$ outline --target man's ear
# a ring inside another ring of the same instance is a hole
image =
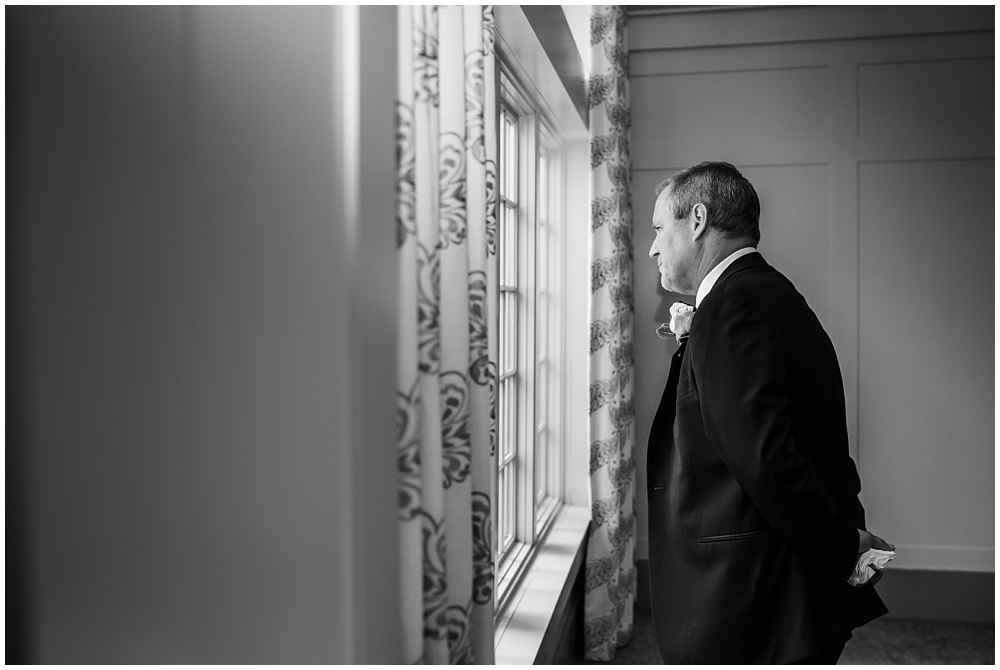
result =
[[[706,234],[708,230],[707,209],[703,203],[698,203],[693,206],[690,219],[692,236],[692,240],[697,240]]]

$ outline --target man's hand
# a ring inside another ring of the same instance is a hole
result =
[[[894,551],[895,547],[879,537],[863,529],[859,529],[859,536],[858,555],[862,554],[872,548],[885,551]]]

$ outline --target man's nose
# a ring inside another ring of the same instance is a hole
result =
[[[650,258],[655,260],[658,254],[655,247],[655,242],[651,246],[649,251],[648,254]]]

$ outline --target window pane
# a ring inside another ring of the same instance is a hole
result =
[[[512,433],[510,429],[509,400],[509,380],[506,380],[501,383],[501,388],[500,405],[499,409],[500,413],[500,421],[503,428],[504,437],[500,444],[500,448],[498,452],[498,458],[501,463],[505,460],[505,456],[509,451],[509,443],[512,439]]]
[[[500,557],[505,553],[510,543],[509,536],[510,516],[506,505],[507,491],[507,481],[510,472],[508,468],[502,468],[499,474],[499,489],[501,500],[505,502],[498,507],[498,518],[499,540],[498,545]]]
[[[501,441],[500,448],[498,455],[501,464],[509,450],[508,445],[512,438],[510,427],[510,420],[508,408],[509,404],[509,380],[505,380],[501,385],[500,408],[503,437]]]
[[[514,168],[516,164],[514,160],[513,149],[513,144],[516,140],[513,135],[512,129],[513,125],[508,115],[505,125],[505,134],[507,135],[506,154],[507,163],[510,168],[507,172],[507,177],[505,187],[507,198],[516,199],[513,186],[513,178],[516,173]]]
[[[515,492],[515,471],[513,467],[508,467],[506,481],[506,495],[507,517],[508,524],[507,529],[507,536],[509,544],[513,542],[515,531],[515,505],[516,501]]]
[[[542,152],[539,157],[538,174],[539,174],[538,185],[539,192],[538,197],[540,223],[544,223],[549,220],[548,197],[548,158],[546,153]]]
[[[509,171],[508,167],[509,159],[509,151],[508,147],[509,139],[509,134],[508,130],[509,122],[509,118],[505,109],[501,114],[500,129],[500,137],[501,143],[499,157],[502,166],[501,171],[500,190],[503,195],[509,197]]]
[[[514,201],[518,201],[517,184],[518,170],[517,153],[518,145],[516,120],[508,116],[507,128],[508,140],[507,148],[508,152],[508,164],[511,168],[508,172],[508,185],[507,183],[508,197]]]
[[[504,506],[502,504],[497,507],[497,524],[498,538],[497,543],[498,555],[498,559],[502,556],[506,524],[506,514]],[[506,470],[501,468],[498,477],[498,492],[500,500],[503,500],[502,493],[504,489]]]
[[[504,295],[508,305],[506,326],[507,342],[508,370],[515,370],[517,366],[516,348],[517,326],[517,297],[515,292],[510,292]]]
[[[498,246],[499,272],[499,277],[500,287],[508,286],[508,280],[505,262],[506,254],[505,243],[505,239],[507,224],[507,208],[501,203],[498,208],[498,235],[497,242]]]
[[[515,206],[511,206],[508,211],[507,243],[507,257],[509,286],[518,286],[517,257],[518,210]]]
[[[510,323],[511,319],[510,306],[511,293],[504,292],[501,297],[501,302],[503,315],[503,319],[501,323],[503,344],[504,359],[503,372],[506,373],[512,369],[513,363],[510,351],[512,345],[510,335]]]
[[[508,388],[506,407],[506,411],[508,428],[508,439],[505,445],[504,456],[508,458],[515,454],[516,444],[517,400],[515,389],[517,384],[517,377],[512,377],[505,382]]]
[[[536,436],[535,481],[535,496],[536,502],[541,500],[545,496],[546,492],[548,475],[548,464],[547,431],[543,424]]]
[[[516,276],[511,271],[511,267],[513,260],[511,250],[512,229],[516,222],[509,207],[505,204],[503,207],[505,215],[505,224],[503,236],[503,244],[504,254],[500,260],[505,269],[506,277],[506,285],[509,287],[516,285]]]

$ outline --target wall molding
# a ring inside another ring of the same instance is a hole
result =
[[[771,6],[745,7],[722,7],[715,11],[705,11],[700,8],[664,8],[643,12],[629,11],[630,51],[686,49],[725,46],[735,46],[877,38],[954,33],[992,32],[994,28],[994,9],[988,6],[941,7],[927,6],[911,7],[893,6],[867,7],[833,6],[819,7]]]
[[[806,162],[746,164],[742,163],[734,166],[741,170],[752,168],[783,168],[806,167],[828,167],[832,164],[827,161],[817,161],[813,162],[805,161]],[[665,166],[663,167],[635,167],[631,168],[631,172],[678,172],[691,166],[680,167],[676,166]],[[893,162],[891,161],[872,161],[875,162]],[[990,157],[985,160],[991,160],[994,158]],[[954,159],[957,160],[967,160],[965,159]]]
[[[547,5],[523,5],[522,10],[535,32],[540,44],[547,55],[560,78],[584,125],[589,127],[588,86],[588,76],[565,14],[561,6]]]
[[[627,5],[626,8],[629,18],[666,15],[699,14],[714,12],[736,11],[750,9],[745,5],[690,6],[684,5]],[[774,7],[768,5],[759,5],[751,8],[761,8]]]
[[[896,557],[892,563],[894,570],[916,570],[966,572],[987,572],[995,570],[995,549],[990,547],[939,546],[928,545],[908,545],[896,544]]]
[[[497,5],[494,10],[496,29],[496,47],[499,54],[503,57],[527,90],[534,103],[545,112],[562,139],[588,138],[587,126],[555,65],[550,58],[523,9],[515,5]]]
[[[916,163],[941,162],[960,162],[983,161],[994,161],[996,156],[956,156],[952,157],[938,157],[916,158],[884,159],[858,160],[858,166],[867,165],[880,165],[893,164]]]
[[[754,67],[746,67],[726,69],[714,69],[668,72],[654,72],[630,75],[630,79],[656,77],[695,76],[721,74],[764,72],[799,70],[830,69],[830,64],[813,64],[810,65],[776,66]]]

